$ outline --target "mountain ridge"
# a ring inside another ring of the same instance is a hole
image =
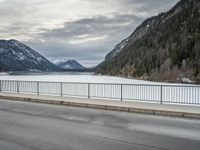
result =
[[[0,40],[0,67],[2,71],[59,71],[60,69],[44,57],[34,50],[32,49],[28,46],[14,39],[10,39],[12,40]]]
[[[96,74],[97,73],[112,75],[117,75],[157,81],[177,82],[178,79],[187,77],[199,83],[200,77],[200,64],[199,60],[200,54],[200,47],[198,43],[200,39],[200,2],[197,0],[181,0],[173,7],[168,11],[147,19],[140,25],[136,28],[134,32],[127,38],[128,40],[122,48],[123,49],[118,49],[114,48],[105,58],[105,61],[98,65]],[[120,43],[115,47],[120,47]],[[121,42],[124,44],[124,41]]]
[[[72,70],[75,69],[73,70],[80,69],[86,69],[86,67],[85,67],[75,60],[73,59],[69,59],[71,60],[68,60],[64,62],[62,62],[56,65],[62,69],[67,69],[68,71],[68,69]]]

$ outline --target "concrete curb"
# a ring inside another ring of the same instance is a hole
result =
[[[53,100],[49,99],[49,100],[37,98],[28,98],[12,96],[4,96],[0,95],[1,100],[2,99],[5,99],[17,101],[22,101],[38,103],[50,104],[59,105],[69,106],[78,107],[82,107],[98,109],[108,110],[119,111],[128,112],[139,113],[150,114],[168,116],[180,117],[193,118],[200,119],[200,113],[190,113],[186,112],[170,111],[166,111],[153,109],[139,108],[119,106],[115,106],[102,104],[96,104],[75,102],[66,101],[58,100]]]

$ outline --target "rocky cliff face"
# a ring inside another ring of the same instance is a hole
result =
[[[157,81],[162,81],[175,82],[183,78],[188,78],[195,81],[199,82],[200,78],[200,9],[200,0],[182,0],[175,5],[172,9],[165,13],[162,13],[157,16],[150,18],[146,20],[126,39],[119,44],[106,56],[105,61],[100,64],[97,68],[97,73],[113,75],[120,75],[128,77],[133,77]]]
[[[0,40],[0,67],[2,71],[59,71],[59,68],[50,62],[45,58],[35,51],[29,47],[15,40]]]

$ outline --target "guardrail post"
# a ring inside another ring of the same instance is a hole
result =
[[[120,97],[122,103],[123,100],[123,87],[121,83],[121,99]]]
[[[2,81],[0,79],[0,92],[2,92]]]
[[[39,95],[39,82],[37,80],[37,95]]]
[[[17,93],[19,93],[19,81],[15,81],[17,82]]]
[[[60,94],[62,98],[63,95],[63,83],[61,81],[60,86],[60,91],[61,89]]]
[[[163,102],[163,89],[162,91],[163,87],[161,84],[160,89],[160,104],[164,103]]]
[[[0,92],[2,92],[2,88],[1,79],[0,82]]]
[[[88,99],[90,99],[90,83],[88,83]]]

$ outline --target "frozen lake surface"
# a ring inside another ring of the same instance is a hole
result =
[[[184,85],[182,84],[176,84],[157,82],[146,81],[142,80],[130,79],[119,77],[105,76],[86,74],[73,74],[75,75],[69,74],[64,74],[59,75],[0,75],[0,80],[9,80],[28,81],[39,81],[58,82],[66,82],[85,83],[104,83],[123,84],[138,84],[163,85]]]
[[[12,80],[29,81],[45,81],[62,82],[73,82],[90,83],[122,83],[127,84],[132,83],[139,84],[137,83],[145,84],[143,83],[150,84],[154,84],[156,83],[146,81],[142,81],[138,80],[128,79],[117,77],[104,76],[90,75],[3,75],[5,76],[0,76],[0,80]]]

